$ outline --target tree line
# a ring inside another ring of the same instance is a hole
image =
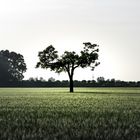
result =
[[[63,81],[57,80],[53,80],[53,81],[49,79],[50,80],[45,81],[43,78],[43,81],[41,77],[41,79],[35,78],[29,78],[28,80],[16,81],[11,81],[4,83],[5,82],[0,83],[0,87],[69,87],[69,81],[67,80],[61,80]],[[99,79],[104,79],[104,77],[98,77],[97,80],[84,80],[80,81],[76,80],[73,81],[74,87],[140,87],[140,81],[124,81],[112,79],[102,80]]]
[[[93,70],[101,63],[98,61],[99,53],[99,45],[90,43],[91,42],[82,43],[84,44],[84,45],[83,49],[78,53],[74,52],[66,51],[61,55],[59,57],[58,53],[52,45],[48,46],[44,50],[39,52],[38,54],[39,60],[36,65],[36,68],[50,69],[50,70],[55,72],[58,73],[65,72],[68,74],[69,80],[62,81],[56,80],[58,81],[47,80],[49,81],[44,81],[43,78],[39,80],[37,78],[36,80],[32,79],[27,80],[23,80],[24,76],[23,74],[26,72],[27,68],[23,55],[20,54],[15,52],[11,52],[8,50],[1,50],[0,53],[0,87],[68,87],[69,85],[70,91],[70,92],[74,92],[74,86],[77,87],[138,87],[140,86],[140,82],[135,82],[129,81],[131,82],[122,81],[113,79],[109,80],[106,80],[102,77],[97,78],[97,81],[93,80],[89,81],[91,80],[85,81],[86,80],[80,81],[74,80],[74,73],[75,69],[80,68],[85,68],[90,67],[92,71]]]
[[[51,45],[47,47],[42,51],[41,50],[38,54],[39,60],[36,65],[36,69],[40,67],[44,69],[51,69],[49,70],[54,71],[57,73],[65,72],[67,73],[69,78],[69,82],[70,92],[74,92],[74,87],[73,78],[75,69],[76,69],[79,67],[84,68],[91,67],[91,70],[94,70],[95,67],[99,65],[98,59],[98,55],[99,49],[98,50],[99,45],[95,44],[91,44],[90,42],[85,42],[87,43],[83,43],[84,45],[83,49],[78,53],[74,52],[75,51],[69,52],[71,51],[65,51],[62,55],[58,55],[58,51],[56,51],[54,47]],[[23,78],[23,73],[26,72],[27,68],[22,55],[14,52],[9,52],[7,49],[6,51],[2,50],[1,52],[0,50],[0,82],[3,86],[5,84],[9,85],[9,83],[14,83],[21,82]]]

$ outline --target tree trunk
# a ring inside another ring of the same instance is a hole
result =
[[[70,76],[70,92],[74,92],[73,85],[73,76]]]

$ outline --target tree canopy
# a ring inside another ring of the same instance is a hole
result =
[[[25,64],[23,56],[20,54],[15,53],[17,52],[9,52],[9,50],[1,50],[0,53],[0,81],[3,82],[15,81],[19,81],[23,79],[24,78],[23,73],[26,71],[27,67],[26,69],[26,64]]]
[[[42,51],[38,53],[39,61],[36,66],[37,68],[39,67],[48,69],[49,67],[50,69],[51,70],[57,72],[55,73],[67,72],[69,77],[70,83],[70,92],[73,92],[73,80],[74,70],[79,67],[84,68],[91,67],[91,70],[94,70],[95,67],[99,65],[98,59],[99,45],[95,44],[91,44],[90,42],[83,43],[84,45],[83,50],[78,55],[76,52],[72,51],[73,52],[65,51],[64,54],[59,57],[58,54],[58,53],[52,45],[48,46],[47,48]]]

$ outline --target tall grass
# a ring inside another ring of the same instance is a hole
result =
[[[140,89],[136,88],[79,88],[75,89],[75,93],[72,94],[68,92],[68,89],[64,88],[51,88],[47,89],[37,88],[22,88],[24,89],[16,88],[10,89],[1,88],[0,91],[0,140],[82,140],[80,139],[87,140],[140,140]]]

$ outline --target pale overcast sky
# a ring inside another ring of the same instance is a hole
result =
[[[62,74],[58,75],[48,70],[35,69],[36,62],[38,61],[38,56],[37,58],[38,51],[41,51],[51,44],[61,53],[66,50],[80,51],[83,47],[82,43],[88,41],[92,43],[97,43],[100,47],[100,60],[101,64],[93,72],[88,69],[77,69],[75,73],[74,78],[79,80],[92,79],[92,77],[104,76],[106,79],[113,78],[123,80],[140,80],[140,33],[140,0],[0,0],[0,50],[6,49],[20,53],[24,56],[26,64],[28,69],[24,75],[26,80],[30,77],[43,77],[47,80],[50,76],[60,80],[64,79],[68,79],[67,74]]]

